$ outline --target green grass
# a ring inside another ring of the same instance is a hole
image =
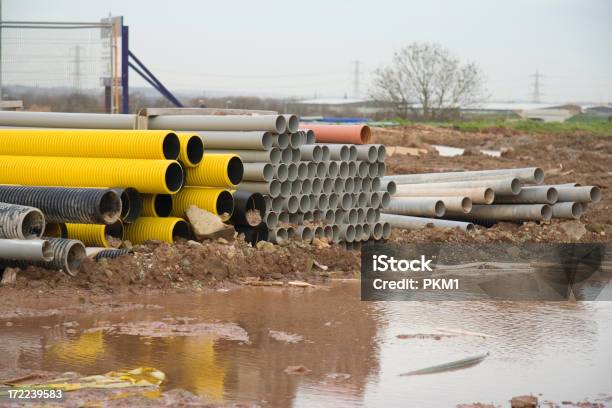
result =
[[[583,133],[598,136],[612,136],[612,123],[605,120],[577,116],[568,121],[560,123],[554,122],[542,122],[526,120],[474,120],[439,122],[413,122],[405,120],[394,120],[403,125],[406,125],[419,123],[434,126],[451,128],[466,132],[479,132],[494,127],[504,128],[529,133],[541,133],[565,135],[572,135],[578,133]]]

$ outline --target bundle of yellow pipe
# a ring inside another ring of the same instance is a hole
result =
[[[120,220],[114,224],[110,225],[84,224],[76,224],[68,223],[66,224],[67,238],[72,239],[79,240],[87,246],[100,247],[116,247],[123,240],[124,234],[124,227]],[[109,238],[113,238],[119,242],[109,242]]]
[[[172,214],[173,202],[173,196],[165,194],[145,194],[141,196],[142,198],[142,207],[141,216],[156,217],[167,217]]]
[[[177,133],[180,143],[180,152],[178,160],[186,167],[197,167],[202,161],[204,153],[204,146],[200,135],[191,133]]]
[[[192,204],[199,208],[220,216],[224,222],[230,218],[233,211],[233,197],[229,191],[225,189],[217,188],[191,187],[185,187],[180,192],[173,196],[173,207],[171,215],[175,217],[185,217],[185,212]]]
[[[243,165],[241,160],[238,155],[232,154],[206,154],[199,166],[186,169],[186,186],[213,187],[234,187],[242,181],[243,171]]]
[[[174,237],[189,238],[191,234],[189,226],[183,219],[172,217],[165,218],[145,217],[140,217],[133,223],[125,226],[125,239],[134,244],[141,244],[148,240],[157,240],[172,243],[174,242]]]
[[[0,133],[0,155],[14,155],[72,157],[110,158],[173,160],[177,159],[181,150],[181,144],[177,135],[171,131],[163,130],[106,130],[84,129],[2,129]]]
[[[15,184],[36,186],[106,187],[110,185],[116,187],[133,187],[144,193],[158,193],[173,194],[181,189],[183,182],[183,171],[178,162],[169,160],[147,160],[104,158],[59,157],[27,156],[0,156],[0,184]]]

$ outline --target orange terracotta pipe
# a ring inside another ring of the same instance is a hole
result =
[[[330,125],[306,123],[301,123],[299,128],[306,129],[310,129],[315,132],[316,142],[321,143],[335,143],[358,144],[368,144],[372,135],[370,129],[367,125]]]

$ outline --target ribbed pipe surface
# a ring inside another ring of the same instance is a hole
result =
[[[0,202],[0,238],[9,239],[25,239],[40,238],[45,228],[45,219],[43,213],[36,208],[29,206],[18,205]]]
[[[58,270],[62,270],[72,276],[76,276],[86,255],[86,250],[84,245],[80,241],[60,238],[48,238],[53,256],[53,260],[46,262],[35,263],[47,269]]]
[[[134,188],[113,188],[112,190],[119,194],[121,201],[121,220],[125,223],[130,223],[136,220],[140,215],[142,211],[142,197],[140,193]]]
[[[144,193],[162,193],[171,194],[177,192],[183,185],[183,172],[179,162],[166,160],[107,159],[93,158],[27,156],[0,156],[0,184],[16,184],[32,186],[104,187],[115,186],[133,187]]]
[[[122,207],[121,199],[115,191],[110,189],[78,188],[44,187],[14,186],[0,186],[0,202],[36,207],[42,211],[47,222],[59,223],[64,222],[102,224],[112,224],[120,218]]]
[[[184,239],[189,239],[191,235],[190,227],[183,219],[172,217],[164,218],[144,217],[140,217],[135,223],[125,226],[125,231],[124,238],[135,244],[141,244],[149,240],[157,240],[169,243],[173,243],[176,236]]]
[[[124,235],[124,228],[122,223],[119,221],[114,224],[110,225],[80,224],[75,224],[67,223],[66,225],[68,238],[81,241],[85,246],[103,247],[107,248],[112,247],[118,247],[122,242]]]
[[[133,253],[133,249],[124,248],[120,248],[122,249],[104,249],[98,252],[94,255],[94,260],[99,260],[104,258],[109,259],[114,259]]]
[[[202,161],[198,167],[186,169],[186,186],[212,187],[234,187],[242,181],[244,170],[243,164],[238,155],[232,154],[206,154]]]
[[[173,204],[170,216],[178,218],[185,218],[185,212],[192,204],[199,208],[220,216],[225,221],[230,218],[234,210],[234,199],[232,195],[228,190],[219,188],[189,187],[185,187],[177,194],[173,196]]]
[[[96,158],[115,158],[138,159],[175,160],[179,157],[180,145],[177,135],[167,130],[103,130],[81,129],[0,129],[0,155],[29,156],[79,157]]]

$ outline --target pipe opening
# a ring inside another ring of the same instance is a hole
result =
[[[297,116],[295,115],[290,115],[288,120],[287,123],[287,128],[291,133],[298,132],[299,126],[299,120]]]
[[[280,152],[281,158],[281,162],[286,163],[292,163],[293,153],[291,148],[286,148]]]
[[[281,133],[283,134],[278,134],[276,137],[276,143],[280,149],[285,149],[289,147],[290,143],[290,136],[289,134]]]
[[[43,235],[44,237],[63,238],[67,238],[67,229],[65,224],[61,223],[47,223]]]
[[[354,183],[353,178],[347,178],[344,183],[344,188],[345,192],[350,193],[354,191]]]
[[[177,241],[176,240],[176,238],[183,239],[189,239],[191,235],[191,232],[189,226],[185,221],[181,220],[175,224],[173,228],[172,233],[173,240]]]
[[[272,199],[271,204],[271,210],[275,212],[279,213],[283,210],[283,206],[285,201],[285,199],[280,197],[276,197]]]
[[[289,239],[289,233],[287,229],[283,228],[278,228],[274,233],[276,239],[275,239],[277,244],[281,244]]]
[[[330,160],[330,151],[329,147],[325,145],[321,145],[323,157],[322,155],[322,161],[324,161],[326,162]]]
[[[122,213],[122,204],[120,196],[114,191],[110,190],[103,194],[100,200],[99,207],[99,212],[102,217],[103,222],[106,224],[110,224],[116,222],[120,217]]]
[[[278,115],[275,122],[276,133],[280,134],[285,132],[287,125],[286,119],[281,115]]]
[[[349,155],[348,160],[353,161],[357,160],[358,152],[357,147],[354,145],[348,145],[349,153]]]
[[[536,184],[541,184],[544,180],[545,175],[543,169],[539,168],[535,168],[534,173],[534,179]]]
[[[202,161],[204,153],[204,145],[201,137],[197,135],[192,135],[189,139],[187,145],[187,158],[192,166],[196,166]]]
[[[312,190],[313,194],[320,194],[322,191],[322,182],[320,178],[313,178],[312,181]]]
[[[387,192],[382,192],[382,194],[379,194],[380,200],[381,203],[383,208],[385,208],[389,206],[391,198],[390,194]]]
[[[339,167],[339,176],[342,178],[347,178],[349,174],[349,166],[347,162],[345,161],[341,161]]]
[[[265,181],[271,181],[274,177],[275,173],[275,169],[273,165],[268,163],[264,165],[263,170],[263,177]]]
[[[546,195],[547,201],[549,204],[553,204],[557,202],[558,200],[558,192],[555,188],[551,187],[546,191]]]
[[[122,213],[121,218],[123,222],[129,223],[135,221],[140,215],[142,208],[142,199],[139,192],[133,188],[128,188],[121,190]]]
[[[323,160],[323,150],[321,146],[319,145],[312,145],[314,146],[312,151],[313,161],[320,162]]]
[[[572,203],[571,208],[571,212],[573,217],[577,219],[581,216],[583,212],[583,208],[581,204],[582,203]]]
[[[311,194],[312,192],[312,181],[309,179],[304,179],[306,180],[302,180],[301,187],[301,193],[304,194]]]
[[[372,234],[374,239],[376,240],[380,240],[382,238],[383,234],[383,223],[376,223],[373,228]]]
[[[21,224],[21,230],[25,239],[29,239],[41,237],[45,229],[45,222],[43,214],[37,210],[35,211],[29,211],[24,217]]]
[[[291,160],[294,162],[299,162],[301,159],[301,152],[298,147],[293,149],[291,149],[292,157],[291,155]]]
[[[279,222],[288,223],[290,222],[289,214],[285,212],[281,213],[280,213],[278,217],[279,221]]]
[[[164,138],[162,143],[162,147],[163,155],[166,160],[175,160],[179,158],[180,152],[180,141],[178,137],[175,133],[168,133]]]
[[[360,135],[360,139],[362,144],[368,144],[370,140],[371,136],[371,132],[369,127],[368,126],[364,126],[361,128]]]
[[[281,181],[284,181],[288,179],[289,173],[288,166],[285,164],[281,164],[276,167],[276,178]]]
[[[436,217],[443,217],[445,213],[445,206],[443,202],[444,201],[439,200],[435,202],[434,207],[434,212]]]
[[[510,185],[512,194],[517,195],[520,193],[522,186],[522,185],[521,181],[517,178],[512,179],[512,180]]]
[[[264,198],[260,193],[252,193],[246,203],[246,211],[258,211],[260,216],[263,218],[265,212],[266,206]]]
[[[269,158],[271,163],[276,164],[280,163],[282,158],[281,150],[278,148],[273,148],[269,150]]]
[[[372,193],[370,197],[370,203],[371,207],[375,208],[379,208],[381,203],[381,199],[378,193]]]
[[[240,158],[235,156],[228,161],[227,172],[228,177],[230,181],[233,185],[237,185],[241,182],[243,178],[244,170],[243,164]]]
[[[357,164],[355,161],[351,161],[348,163],[349,169],[349,177],[354,177],[357,175],[358,167],[357,169]]]
[[[383,228],[382,233],[382,238],[385,239],[389,238],[389,237],[391,233],[391,227],[390,223],[386,222],[385,221],[382,225]]]
[[[316,177],[317,163],[310,161],[307,166],[308,166],[308,177],[311,178]]]
[[[299,162],[297,165],[298,175],[298,179],[303,180],[307,178],[308,176],[308,164],[305,162]]]
[[[372,145],[368,147],[367,154],[367,158],[369,162],[374,162],[378,160],[378,150],[376,146]]]
[[[346,241],[351,242],[355,240],[356,234],[356,230],[354,226],[352,225],[348,225],[346,226],[345,237]]]
[[[105,226],[104,230],[105,240],[110,247],[115,247],[115,248],[120,246],[124,236],[124,229],[122,221],[118,221],[113,224]]]
[[[339,172],[339,166],[337,162],[336,161],[332,161],[328,163],[327,168],[327,175],[332,178],[334,178],[338,176]]]
[[[463,197],[461,201],[461,206],[464,213],[470,213],[472,209],[472,201],[471,199],[467,197]]]
[[[286,196],[287,196],[291,193],[292,189],[292,182],[287,181],[285,182],[280,183],[279,190],[279,195]]]
[[[494,190],[491,188],[485,188],[484,193],[484,199],[486,204],[491,204],[494,202],[495,196]]]
[[[217,214],[221,216],[224,214],[228,214],[231,216],[234,210],[234,200],[232,194],[225,190],[220,192],[217,198],[216,203],[216,208]]]
[[[286,203],[287,209],[290,213],[294,213],[297,212],[300,206],[300,201],[297,196],[293,195],[292,195],[286,199]]]
[[[302,140],[302,137],[300,133],[291,133],[289,137],[290,143],[289,141],[289,145],[293,148],[299,148],[301,144]]]
[[[367,194],[363,192],[362,192],[358,194],[358,200],[357,200],[359,208],[360,207],[365,207],[367,204],[368,199],[367,198]]]
[[[341,159],[339,160],[344,162],[349,160],[350,156],[349,146],[347,145],[342,145],[341,144],[339,154],[340,158]]]
[[[63,265],[65,272],[72,276],[76,276],[77,273],[81,266],[82,261],[86,256],[86,251],[84,246],[80,242],[76,241],[72,241],[68,250],[65,261]]]
[[[595,186],[591,188],[590,194],[590,198],[591,202],[595,203],[600,201],[602,197],[601,190],[599,187]]]
[[[541,209],[541,215],[544,221],[545,220],[550,220],[552,216],[552,207],[549,205],[543,205]]]
[[[379,162],[376,167],[377,171],[376,177],[384,177],[385,175],[386,170],[386,166],[384,162]]]
[[[376,210],[375,210],[372,208],[368,208],[366,211],[366,222],[369,224],[371,224],[375,222],[376,220]]]
[[[43,260],[48,262],[53,260],[54,256],[53,250],[50,243],[47,241],[43,241],[41,247],[41,252]]]
[[[363,162],[363,161],[359,163],[358,168],[358,175],[363,178],[367,177],[369,173],[369,166],[367,162]]]
[[[185,174],[181,166],[178,163],[174,162],[169,164],[166,170],[165,177],[165,182],[166,186],[171,193],[177,192],[181,189],[184,184],[184,178]]]
[[[341,208],[345,210],[348,210],[352,205],[352,198],[350,194],[344,194],[342,195],[341,204]]]
[[[309,196],[305,195],[302,195],[299,200],[299,207],[300,211],[305,212],[309,210],[310,206],[310,200]]]
[[[278,224],[279,219],[278,214],[274,212],[271,212],[266,214],[265,219],[265,223],[267,227],[271,228],[275,228]]]
[[[377,154],[377,159],[379,162],[383,162],[385,160],[386,156],[386,148],[383,144],[379,144],[381,145],[378,145]]]
[[[274,141],[274,136],[273,134],[269,132],[265,132],[262,136],[262,147],[265,151],[266,150],[270,149],[273,145]]]

